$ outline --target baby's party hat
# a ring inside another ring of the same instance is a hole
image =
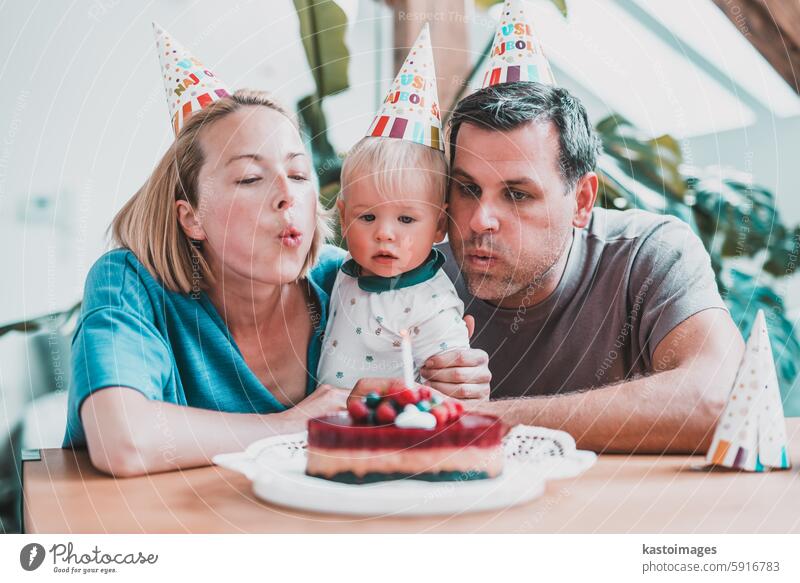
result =
[[[366,135],[370,137],[386,137],[404,139],[425,145],[443,151],[442,130],[432,47],[431,47],[429,26],[427,22],[423,27],[392,84],[380,110],[370,126]]]
[[[756,316],[735,381],[722,416],[719,421],[705,461],[713,465],[749,471],[761,472],[771,469],[785,469],[790,467],[787,448],[786,428],[776,369],[774,363],[764,313],[761,309]]]
[[[166,96],[174,132],[176,136],[187,120],[192,114],[230,94],[227,88],[203,64],[159,26],[154,22],[153,24],[157,48],[166,90]]]
[[[528,2],[524,0],[507,0],[504,4],[489,56],[488,65],[483,77],[481,89],[505,82],[525,81],[538,82],[549,85],[555,85],[553,73],[543,52],[541,43],[533,28],[532,21],[528,13]]]

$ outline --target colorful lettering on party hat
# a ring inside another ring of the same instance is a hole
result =
[[[539,82],[549,85],[555,85],[553,73],[543,51],[540,40],[534,29],[528,11],[528,2],[524,0],[506,0],[490,52],[487,68],[484,74],[481,89],[505,82],[526,81]]]
[[[442,129],[432,47],[431,46],[429,25],[425,23],[393,82],[380,110],[370,126],[366,135],[372,137],[388,137],[408,140],[443,151]]]
[[[764,312],[760,309],[756,316],[735,381],[728,398],[728,402],[717,426],[706,460],[709,464],[748,471],[762,472],[771,469],[787,469],[790,465],[787,450],[786,428],[777,374],[774,363]]]
[[[230,94],[226,86],[194,56],[154,22],[153,25],[157,49],[166,91],[166,97],[173,129],[176,136],[191,115]]]

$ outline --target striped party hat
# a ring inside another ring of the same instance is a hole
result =
[[[380,110],[370,126],[366,135],[370,137],[387,137],[403,139],[422,144],[438,150],[444,150],[441,134],[441,121],[432,47],[431,47],[429,26],[427,22],[423,27],[392,84]]]
[[[159,26],[154,22],[153,24],[159,58],[165,85],[167,102],[174,132],[176,136],[191,114],[230,94],[227,88],[203,64]]]
[[[787,445],[786,427],[778,381],[763,310],[758,310],[735,381],[728,398],[728,402],[718,423],[706,460],[709,464],[747,471],[763,472],[769,469],[785,469],[790,467]]]
[[[481,89],[505,82],[525,81],[538,82],[549,85],[555,85],[553,73],[543,52],[541,43],[533,28],[532,21],[528,13],[528,2],[524,0],[506,0],[501,15],[489,56],[488,65],[483,77]]]

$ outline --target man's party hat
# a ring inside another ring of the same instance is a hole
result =
[[[760,309],[752,328],[738,372],[725,409],[716,429],[712,443],[706,458],[707,462],[713,465],[743,470],[761,472],[771,469],[785,469],[790,467],[787,446],[786,428],[779,386],[764,314]]]
[[[229,95],[228,89],[204,65],[157,24],[153,23],[158,53],[165,85],[167,101],[171,118],[173,130],[177,134],[191,115],[212,103]]]
[[[431,47],[429,26],[427,22],[423,27],[392,84],[380,110],[370,126],[366,135],[370,137],[386,137],[404,139],[425,145],[443,151],[442,130],[432,47]]]
[[[481,89],[501,83],[520,81],[540,82],[549,85],[555,85],[554,77],[548,61],[544,55],[539,37],[535,33],[528,11],[528,2],[524,0],[506,0],[501,15],[489,56],[488,66],[484,74]]]

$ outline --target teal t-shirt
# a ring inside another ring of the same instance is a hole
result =
[[[204,292],[192,295],[169,291],[152,276],[130,250],[118,249],[104,254],[92,267],[87,277],[81,314],[72,341],[71,373],[72,379],[68,400],[67,424],[63,447],[85,447],[86,439],[79,413],[83,401],[94,392],[107,387],[120,386],[134,388],[150,399],[200,408],[239,413],[275,413],[286,409],[250,370],[218,312]],[[326,326],[329,297],[338,270],[344,258],[344,251],[332,246],[325,246],[307,278],[318,312],[311,311],[313,330],[307,353],[307,395],[315,390],[322,335]]]

